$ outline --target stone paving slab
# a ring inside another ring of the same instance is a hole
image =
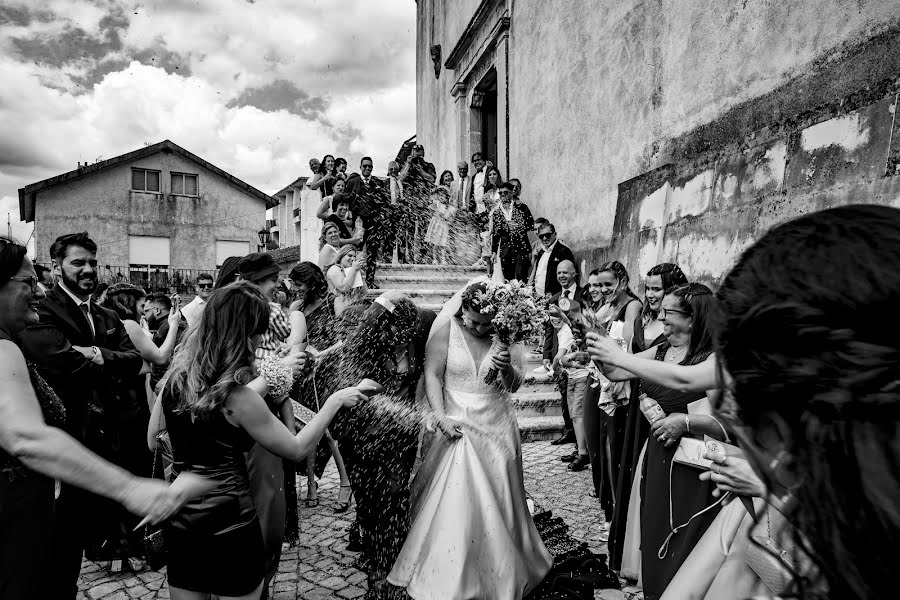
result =
[[[358,555],[347,551],[348,530],[355,516],[353,508],[345,514],[335,514],[333,510],[339,489],[337,473],[332,461],[320,482],[319,494],[320,506],[308,509],[304,503],[306,489],[304,477],[299,484],[301,534],[298,545],[284,552],[270,595],[273,600],[353,600],[363,597],[367,588],[365,575],[351,566]],[[567,523],[574,538],[588,543],[592,551],[605,554],[606,546],[600,539],[599,521],[600,511],[596,500],[588,496],[592,483],[589,469],[576,473],[569,471],[559,457],[572,451],[569,445],[556,447],[547,442],[523,443],[523,462],[526,488],[538,506],[550,509]],[[161,572],[146,571],[137,574],[129,572],[112,575],[100,565],[84,560],[79,581],[79,600],[169,599],[164,568]],[[625,587],[621,590],[600,590],[595,593],[595,600],[640,600],[642,596],[637,588]]]

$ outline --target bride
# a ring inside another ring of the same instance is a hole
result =
[[[481,313],[477,294],[486,288],[484,281],[474,281],[454,296],[434,323],[427,346],[425,362],[425,388],[439,434],[432,443],[412,484],[412,510],[409,534],[388,579],[392,585],[404,587],[413,599],[464,599],[517,600],[541,581],[551,568],[552,559],[539,536],[529,512],[524,491],[519,433],[510,395],[522,382],[520,349],[492,353],[492,315]],[[501,373],[495,383],[484,384],[485,375],[492,366]]]

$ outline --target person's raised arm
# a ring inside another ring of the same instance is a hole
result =
[[[229,422],[242,428],[257,442],[272,453],[298,463],[313,452],[329,424],[341,408],[354,406],[358,401],[365,401],[365,395],[356,388],[346,388],[333,393],[324,403],[313,419],[297,434],[293,435],[282,422],[271,413],[262,397],[247,387],[241,386],[234,391],[227,400],[223,409]]]
[[[169,517],[179,507],[179,499],[169,492],[164,482],[134,477],[125,470],[110,463],[90,451],[62,430],[46,424],[32,386],[24,358],[18,347],[10,341],[0,339],[0,447],[31,470],[114,500],[140,516],[151,516],[154,523]]]
[[[352,289],[356,274],[358,270],[355,264],[343,270],[337,265],[332,265],[328,270],[327,275],[329,280],[334,286],[339,293],[346,293]]]
[[[308,182],[307,185],[310,189],[317,190],[325,183],[325,175],[321,173],[316,173],[311,181]]]
[[[323,220],[331,214],[331,207],[332,197],[329,196],[324,198],[317,209],[316,217]]]
[[[609,363],[598,362],[594,359],[595,363],[604,375],[611,381],[623,381],[642,377],[629,369],[613,365]],[[643,362],[639,364],[650,363],[656,363],[661,364],[661,362],[655,360],[656,347],[652,347],[635,355],[628,354],[620,349],[619,351],[631,357],[637,357]],[[594,333],[592,332],[587,335],[588,341],[588,349],[590,355],[590,336]]]
[[[135,321],[128,319],[123,322],[126,331],[135,348],[137,349],[143,359],[155,365],[160,366],[167,364],[174,348],[178,333],[177,326],[172,327],[171,322],[167,334],[162,346],[158,347],[153,343],[151,338],[146,335],[140,325]]]
[[[714,390],[718,388],[717,365],[715,355],[711,354],[705,361],[695,365],[679,365],[653,360],[654,347],[634,355],[622,351],[614,341],[593,332],[588,334],[588,348],[592,358],[606,375],[608,369],[615,373],[622,372],[628,373],[630,378],[641,378],[681,392]]]
[[[305,351],[307,344],[307,326],[305,316],[301,310],[295,310],[289,313],[289,319],[291,327],[291,332],[285,343],[293,350]]]
[[[404,163],[404,164],[398,175],[398,179],[401,181],[405,181],[408,177],[411,169],[411,155]]]

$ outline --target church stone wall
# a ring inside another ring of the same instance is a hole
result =
[[[691,276],[714,284],[740,252],[770,226],[798,214],[836,204],[865,201],[898,204],[897,164],[900,139],[894,117],[900,72],[900,16],[891,0],[870,1],[820,0],[682,2],[678,1],[560,2],[505,1],[509,17],[509,172],[525,182],[524,199],[536,214],[551,217],[563,237],[591,267],[606,258],[625,261],[634,278],[660,260],[678,260]],[[440,171],[465,155],[459,134],[459,112],[450,93],[455,74],[445,68],[436,80],[428,48],[440,42],[446,55],[457,39],[441,36],[459,29],[460,15],[448,16],[449,2],[419,0],[418,134]],[[423,29],[430,10],[435,10],[434,29]]]

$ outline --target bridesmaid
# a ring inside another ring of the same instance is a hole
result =
[[[634,384],[627,412],[619,472],[615,489],[614,512],[610,532],[608,548],[611,568],[632,579],[638,579],[640,560],[639,537],[639,528],[636,535],[628,535],[638,523],[640,500],[638,496],[631,503],[634,474],[640,472],[639,464],[649,432],[649,424],[640,411],[638,401],[638,386]],[[634,322],[632,345],[632,353],[637,354],[664,342],[666,338],[663,333],[664,323],[658,318],[664,295],[676,287],[688,283],[686,276],[675,263],[662,263],[651,268],[647,273],[644,309]],[[624,560],[623,554],[632,560]]]

